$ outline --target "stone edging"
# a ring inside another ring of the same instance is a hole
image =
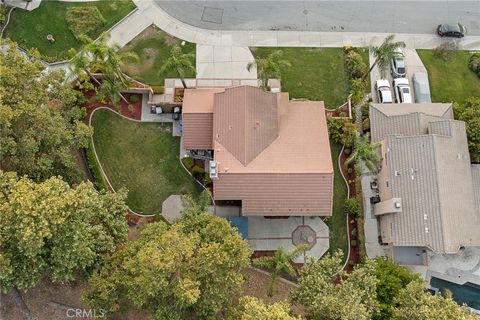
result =
[[[347,198],[351,197],[350,196],[350,188],[347,180],[345,177],[341,168],[341,162],[340,160],[345,148],[345,145],[343,145],[340,154],[339,152],[338,162],[339,170],[343,179],[347,186]],[[341,271],[342,270],[344,270],[348,263],[350,255],[350,242],[349,223],[349,218],[347,214],[346,218],[347,230],[348,250],[347,257],[344,264],[341,269],[337,273]]]

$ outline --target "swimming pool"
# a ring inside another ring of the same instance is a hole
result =
[[[460,304],[466,303],[465,304],[474,309],[480,310],[480,285],[472,284],[474,283],[467,282],[462,285],[457,284],[452,282],[437,278],[432,276],[430,282],[431,287],[437,288],[441,291],[446,288],[452,292],[454,300]]]

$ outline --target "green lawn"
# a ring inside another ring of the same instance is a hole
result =
[[[337,107],[346,101],[348,86],[344,65],[343,49],[339,48],[252,48],[253,56],[261,58],[266,56],[277,49],[283,51],[283,58],[291,63],[291,67],[281,71],[282,73],[282,91],[289,92],[291,98],[306,98],[312,100],[324,100],[326,108],[333,108]]]
[[[480,79],[468,67],[468,60],[470,53],[466,51],[458,51],[454,58],[449,61],[444,61],[433,56],[433,50],[417,50],[418,53],[428,71],[429,76],[430,88],[433,102],[463,102],[467,98],[473,96],[480,96]]]
[[[50,61],[63,59],[70,48],[77,48],[81,45],[70,30],[65,16],[68,7],[78,7],[93,6],[97,7],[105,20],[102,26],[91,32],[88,35],[93,38],[98,37],[102,32],[107,30],[136,7],[131,0],[100,1],[98,2],[76,3],[59,2],[54,0],[48,1],[42,1],[40,7],[32,11],[17,9],[12,12],[11,20],[6,31],[6,36],[17,42],[22,48],[36,48]],[[52,34],[55,40],[55,43],[50,43],[46,38],[48,34]]]
[[[170,55],[170,51],[173,44],[180,44],[181,40],[173,37],[153,26],[144,31],[123,48],[124,51],[133,51],[139,55],[141,63],[129,63],[124,66],[124,72],[136,79],[144,83],[151,85],[164,85],[164,78],[179,78],[175,72],[167,72],[163,74],[159,74],[159,70]],[[195,44],[186,42],[182,49],[186,53],[191,53],[195,54],[196,48]],[[195,77],[195,73],[185,75],[188,77]],[[191,62],[195,65],[195,61]]]
[[[344,256],[346,256],[348,249],[348,247],[346,217],[343,210],[344,206],[344,202],[347,197],[347,187],[341,175],[338,165],[338,157],[341,151],[342,146],[334,141],[330,140],[332,158],[334,169],[334,185],[333,214],[326,222],[330,229],[330,252],[334,252],[338,249],[340,249],[344,252]]]
[[[91,122],[94,129],[94,137],[95,147],[106,174],[116,190],[124,186],[129,190],[127,203],[131,209],[139,213],[155,213],[161,211],[162,203],[169,195],[191,193],[197,196],[203,189],[188,175],[178,161],[180,137],[172,137],[171,130],[171,124],[161,123],[140,123],[127,120],[108,110],[97,110]]]

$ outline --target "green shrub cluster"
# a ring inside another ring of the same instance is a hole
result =
[[[344,211],[347,215],[348,214],[355,216],[358,216],[360,209],[359,201],[355,198],[349,198],[345,200],[344,205]]]
[[[184,157],[186,158],[182,158],[182,160],[181,160],[183,164],[187,169],[187,170],[192,171],[192,169],[194,165],[194,159],[191,157]]]
[[[468,65],[471,70],[476,73],[479,78],[480,76],[480,52],[475,52],[470,56]]]
[[[68,24],[69,28],[75,37],[77,38],[82,35],[88,35],[106,23],[106,20],[96,6],[85,6],[83,7],[70,7],[67,9],[65,17]]]
[[[155,85],[157,86],[151,86],[152,89],[154,94],[163,94],[165,90],[164,87],[165,86],[161,86]]]
[[[357,131],[356,127],[354,123],[352,123],[350,119],[340,118],[335,118],[328,116],[327,119],[327,125],[330,137],[332,139],[336,142],[346,146],[347,147],[351,147],[353,144],[357,135]]]
[[[362,57],[356,50],[352,49],[346,52],[345,57],[345,66],[350,78],[361,78],[367,73],[368,69],[367,65],[364,61]]]

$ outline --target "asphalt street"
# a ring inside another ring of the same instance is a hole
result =
[[[348,1],[220,1],[185,1],[181,0],[173,1],[155,0],[155,3],[170,15],[183,22],[201,28],[215,30],[246,30],[319,31],[400,33],[423,34],[433,34],[438,24],[447,22],[452,23],[460,22],[467,27],[467,35],[480,35],[480,0],[463,1],[459,0],[442,0],[414,1],[410,0],[396,1],[370,0]]]

